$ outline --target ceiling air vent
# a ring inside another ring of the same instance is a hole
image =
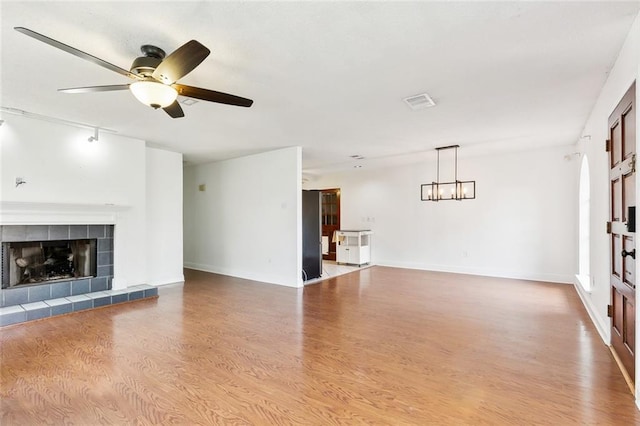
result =
[[[416,95],[405,98],[404,101],[412,110],[418,110],[427,108],[435,106],[435,103],[431,97],[428,94],[424,93],[422,94]]]
[[[180,96],[178,96],[178,102],[183,105],[188,106],[190,106],[195,104],[199,101],[197,100],[192,98]]]

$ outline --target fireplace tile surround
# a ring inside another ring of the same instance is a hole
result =
[[[10,288],[0,289],[0,326],[4,326],[82,310],[95,308],[150,297],[158,297],[157,287],[147,285],[140,285],[112,291],[114,250],[114,225],[0,225],[0,243],[11,242],[68,240],[75,239],[97,239],[97,272],[95,277],[71,280],[39,283],[34,285],[22,285]]]
[[[2,297],[0,297],[0,307],[15,304],[34,302],[52,298],[54,294],[58,296],[68,296],[111,289],[113,274],[113,247],[114,225],[2,225],[0,231],[0,243],[11,242],[46,241],[80,239],[93,238],[97,239],[97,270],[96,277],[83,279],[42,283],[37,285],[21,286],[6,289],[2,289]],[[5,302],[8,297],[11,303]]]

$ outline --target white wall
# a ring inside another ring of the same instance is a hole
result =
[[[184,183],[185,239],[184,255],[185,267],[277,284],[297,287],[302,286],[301,263],[301,148],[294,147],[220,162],[185,167]],[[198,191],[198,185],[206,185],[206,191]]]
[[[159,219],[154,220],[157,230],[147,226],[146,170],[147,166],[145,141],[101,132],[99,141],[90,143],[86,140],[94,131],[8,114],[3,116],[5,122],[0,128],[1,145],[0,170],[0,223],[54,223],[116,223],[114,246],[114,272],[113,289],[147,283],[147,232],[159,232],[177,225],[164,223]],[[174,168],[164,179],[180,179],[181,173]],[[28,183],[15,188],[15,177],[23,177]],[[156,156],[152,156],[149,163],[153,166]],[[149,196],[150,201],[155,204],[155,197]],[[182,272],[180,267],[175,275],[179,276]]]
[[[611,302],[609,275],[609,256],[610,245],[608,236],[605,231],[605,224],[609,219],[609,199],[608,158],[604,148],[605,141],[608,137],[608,117],[635,79],[640,83],[640,14],[636,19],[604,86],[586,123],[582,134],[589,137],[582,138],[577,145],[581,152],[585,153],[589,161],[591,189],[590,265],[592,292],[586,292],[578,285],[576,286],[587,308],[606,343],[610,343],[610,321],[606,314],[607,306]],[[636,82],[636,123],[640,123],[640,115],[638,111],[640,104],[640,86]],[[636,327],[636,342],[640,342],[640,327]],[[640,186],[636,185],[636,199],[640,201]],[[640,305],[636,303],[636,318],[640,318]],[[640,359],[636,359],[636,371],[640,373]],[[640,277],[640,262],[637,263],[636,277]]]
[[[577,201],[577,161],[567,161],[564,157],[573,147],[543,149],[522,153],[497,154],[459,159],[459,179],[476,179],[477,195],[476,200],[428,202],[420,201],[420,184],[435,181],[435,159],[426,163],[368,171],[364,168],[324,177],[304,185],[306,189],[341,188],[341,228],[346,229],[372,229],[372,262],[381,265],[559,282],[572,282],[577,263],[576,235]]]
[[[147,215],[146,219],[147,233],[147,283],[154,285],[166,284],[185,281],[182,271],[183,265],[183,173],[182,154],[153,148],[146,148],[146,207]]]

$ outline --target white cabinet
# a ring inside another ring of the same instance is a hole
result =
[[[337,242],[337,248],[336,259],[337,263],[353,264],[360,266],[371,262],[371,237],[372,231],[368,230],[336,230]]]

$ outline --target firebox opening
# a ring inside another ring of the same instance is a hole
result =
[[[76,240],[42,241],[36,242],[19,242],[3,243],[3,261],[2,288],[7,288],[15,286],[36,284],[47,282],[78,279],[96,276],[97,262],[97,239],[80,239]]]

